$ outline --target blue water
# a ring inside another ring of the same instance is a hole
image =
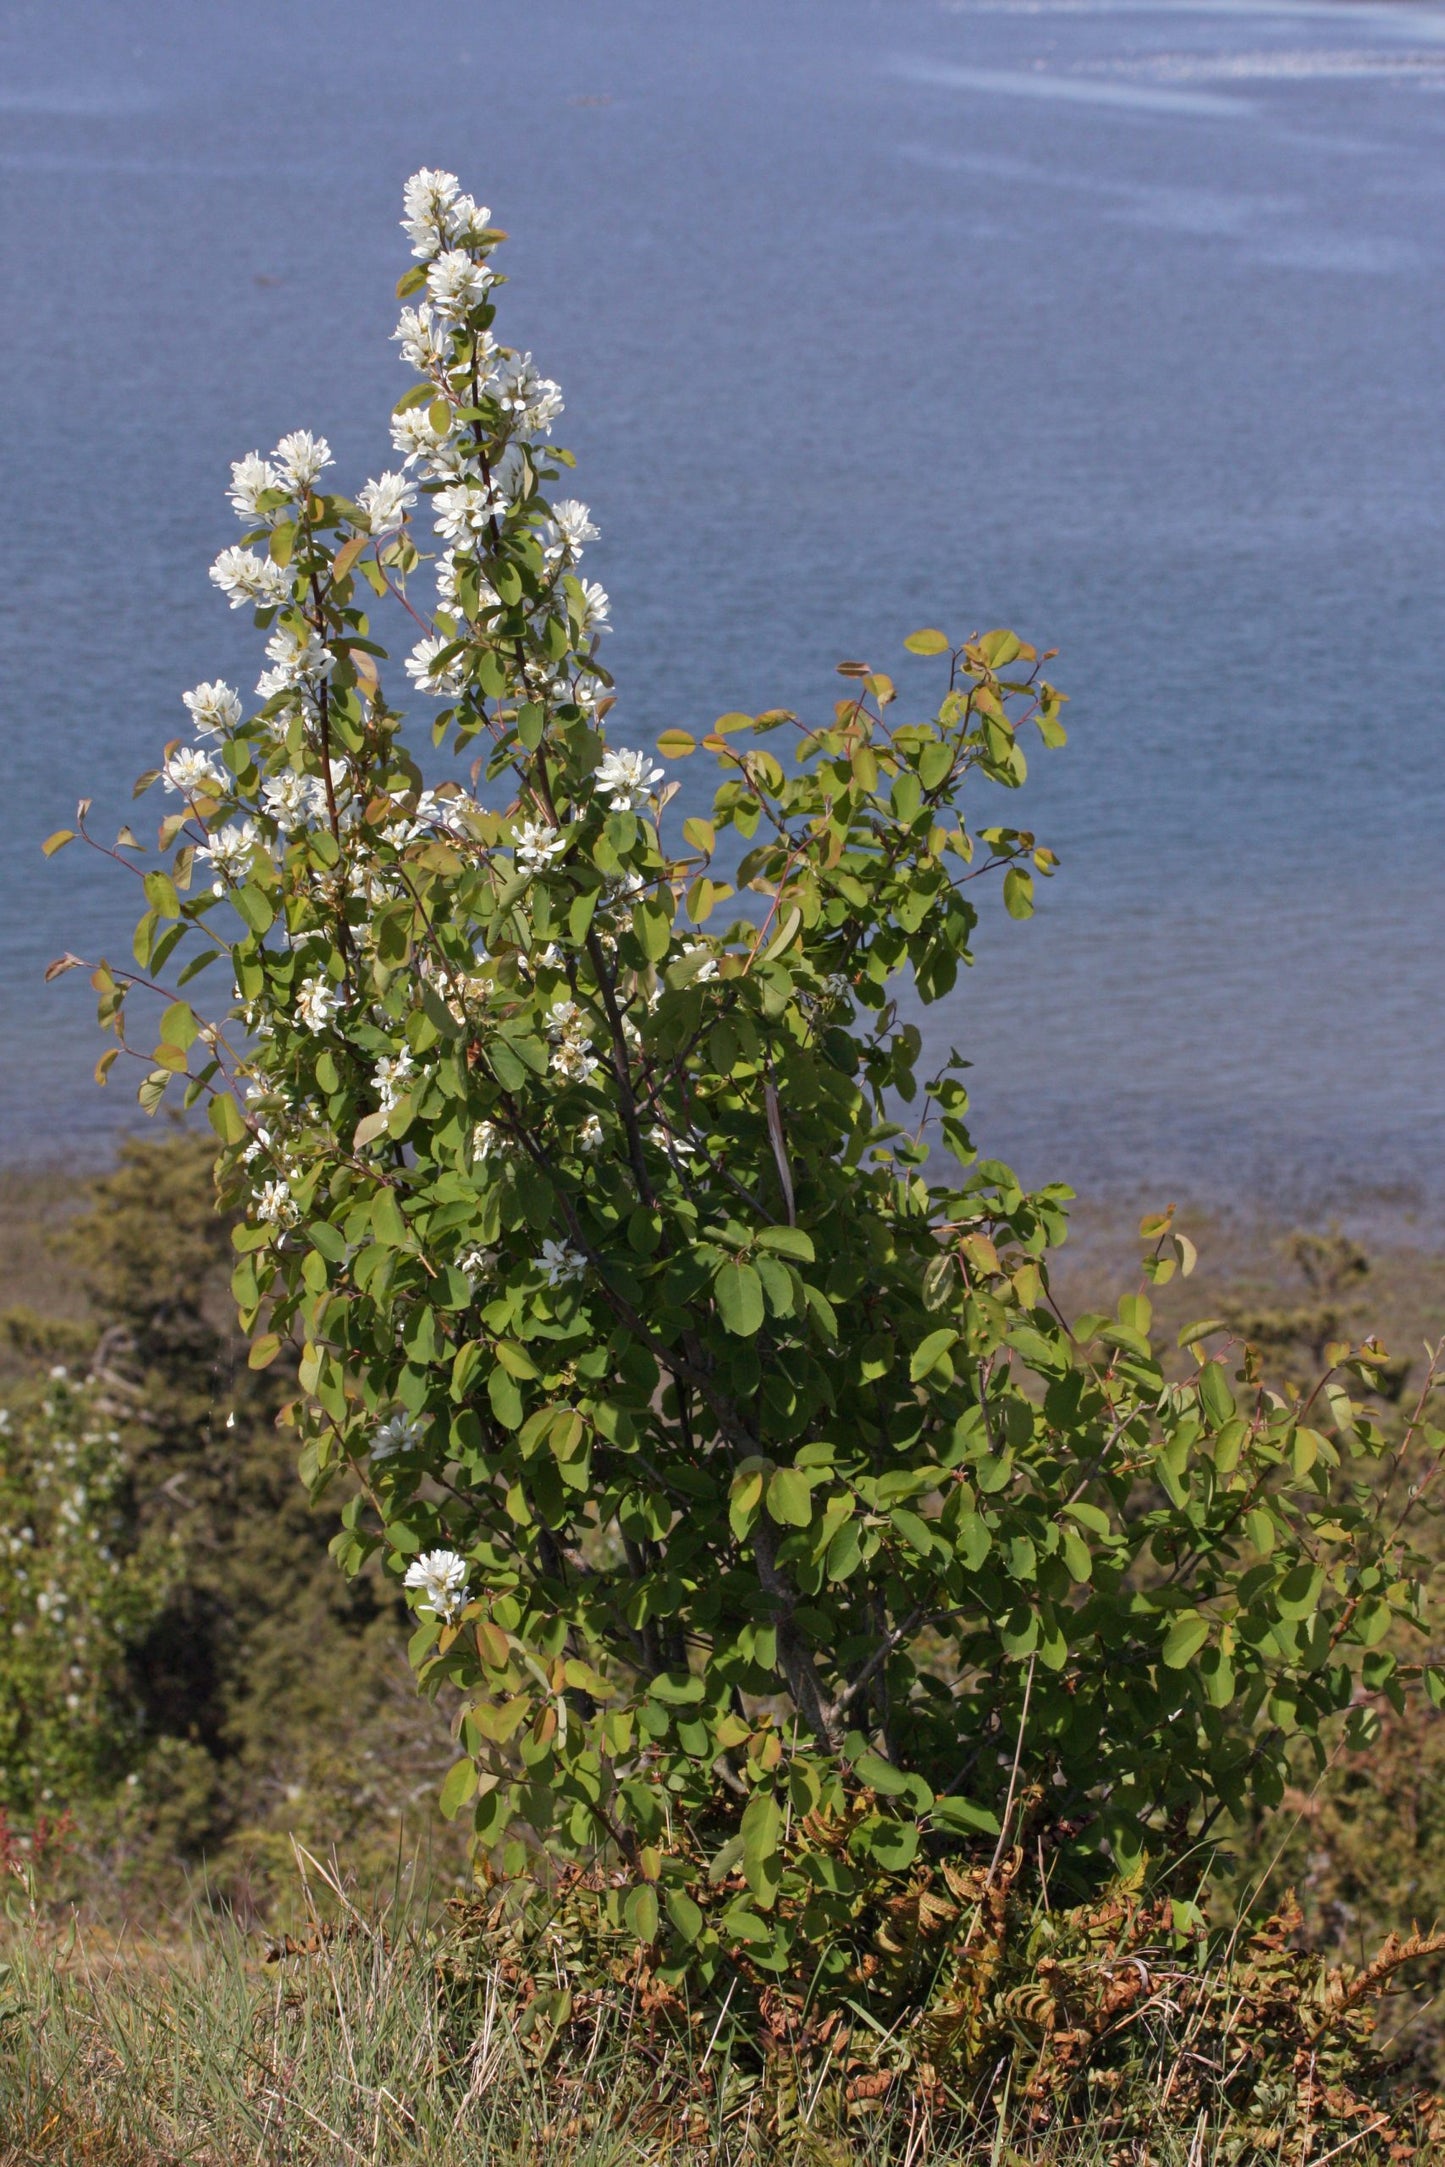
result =
[[[256,674],[254,647],[204,577],[234,527],[221,497],[228,459],[299,425],[325,430],[352,486],[385,463],[385,411],[407,380],[391,346],[400,180],[421,162],[453,166],[513,233],[505,329],[563,382],[581,489],[604,531],[591,565],[611,590],[627,736],[740,707],[830,703],[841,655],[908,672],[906,631],[1010,624],[1062,652],[1054,672],[1074,695],[1069,751],[1036,762],[1031,818],[1065,865],[1032,925],[998,923],[939,1029],[973,1059],[980,1138],[1033,1174],[1328,1205],[1364,1185],[1439,1206],[1445,1042],[1441,997],[1445,230],[1445,12],[1425,6],[839,0],[248,1],[241,7],[49,0],[0,15],[0,245],[8,304],[0,344],[1,527],[0,1159],[98,1152],[135,1111],[118,1085],[95,1091],[89,993],[78,976],[41,986],[52,954],[125,950],[126,877],[71,850],[45,866],[37,844],[88,792],[108,833],[125,813],[130,778],[183,723],[177,695],[201,676]]]

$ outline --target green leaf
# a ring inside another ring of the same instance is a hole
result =
[[[650,1884],[645,1883],[631,1890],[623,1909],[627,1926],[641,1943],[650,1944],[656,1940],[659,1922],[659,1909],[656,1889]]]
[[[259,937],[264,935],[274,921],[275,913],[270,898],[263,889],[252,882],[232,892],[232,900],[238,912],[251,931]]]
[[[1163,1643],[1162,1660],[1167,1667],[1178,1670],[1187,1666],[1209,1638],[1211,1628],[1209,1620],[1195,1612],[1183,1612],[1173,1620]]]
[[[74,838],[76,831],[62,829],[54,832],[44,841],[41,847],[44,855],[48,858],[54,855]]]
[[[713,1284],[719,1313],[727,1330],[738,1337],[753,1337],[764,1321],[764,1297],[761,1281],[755,1269],[746,1262],[733,1259],[724,1263],[716,1273]]]
[[[234,1099],[227,1093],[218,1093],[210,1099],[207,1113],[209,1122],[222,1143],[232,1145],[242,1143],[248,1134],[246,1123]]]
[[[438,1801],[440,1811],[445,1819],[453,1820],[467,1802],[475,1795],[478,1785],[478,1773],[475,1763],[470,1759],[462,1759],[453,1764],[442,1783]]]
[[[910,1788],[910,1777],[871,1749],[863,1754],[853,1763],[853,1773],[859,1782],[880,1795],[895,1797],[906,1795]]]
[[[927,1336],[915,1351],[910,1361],[910,1380],[915,1383],[922,1382],[939,1363],[940,1359],[958,1342],[958,1333],[946,1327],[936,1330]]]
[[[768,1483],[766,1497],[767,1510],[771,1518],[779,1524],[806,1527],[812,1518],[811,1488],[804,1470],[791,1466],[777,1468]]]
[[[815,1261],[814,1245],[809,1235],[800,1228],[786,1226],[764,1227],[755,1237],[755,1247],[789,1258],[799,1263],[811,1263]]]
[[[935,656],[950,651],[950,642],[941,630],[930,628],[916,631],[908,636],[903,643],[906,649],[913,654],[923,656]]]
[[[699,1907],[684,1891],[675,1889],[667,1893],[665,1901],[668,1915],[680,1938],[689,1945],[697,1941],[703,1929],[703,1914]]]
[[[1034,901],[1032,876],[1018,866],[1011,866],[1004,875],[1003,896],[1006,911],[1015,920],[1026,920],[1033,915]]]

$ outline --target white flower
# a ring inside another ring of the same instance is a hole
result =
[[[835,1001],[851,997],[853,992],[852,982],[846,974],[836,972],[827,975],[823,981],[822,992],[825,998]]]
[[[450,238],[455,242],[471,240],[475,243],[490,226],[491,213],[489,207],[477,204],[471,194],[460,194],[450,205],[447,214],[447,228]]]
[[[215,758],[207,752],[191,747],[179,747],[165,762],[162,772],[165,790],[178,792],[189,798],[201,793],[210,794],[223,791],[227,784],[227,776]]]
[[[579,1148],[585,1153],[591,1155],[600,1150],[605,1140],[605,1133],[602,1122],[596,1114],[591,1114],[584,1122],[578,1136]]]
[[[458,195],[459,183],[456,175],[445,171],[423,168],[408,178],[403,189],[404,219],[400,222],[412,243],[413,255],[426,261],[436,254],[450,233],[450,210]]]
[[[399,525],[405,513],[416,502],[416,490],[403,474],[386,472],[378,479],[368,480],[358,495],[358,506],[365,513],[371,534],[378,535],[389,532]]]
[[[327,1028],[344,1005],[342,997],[330,980],[314,974],[302,982],[296,997],[296,1012],[298,1020],[310,1031],[319,1032]]]
[[[549,1286],[555,1288],[580,1280],[586,1272],[586,1258],[567,1243],[549,1239],[543,1242],[541,1253],[534,1262],[544,1272]]]
[[[240,700],[234,691],[221,680],[200,683],[182,696],[198,736],[227,735],[240,725],[243,711]]]
[[[449,549],[438,557],[436,565],[436,581],[439,606],[460,622],[466,620],[467,614],[456,585],[460,570],[455,549]],[[500,607],[500,599],[495,590],[485,579],[477,578],[479,614]]]
[[[207,843],[198,847],[197,856],[210,863],[221,878],[242,879],[248,874],[255,850],[261,839],[255,823],[249,819],[238,823],[231,823],[212,835]]]
[[[433,498],[436,531],[447,539],[456,542],[486,535],[493,520],[505,514],[509,501],[502,491],[479,480],[464,480],[453,486],[437,491]]]
[[[419,1441],[423,1425],[420,1420],[400,1410],[379,1427],[371,1444],[369,1456],[374,1461],[380,1461],[402,1451],[413,1449]]]
[[[275,490],[280,486],[280,478],[271,464],[254,451],[231,465],[232,484],[226,494],[239,519],[249,524],[264,516],[260,512],[257,500],[262,493]]]
[[[291,432],[280,440],[272,456],[283,483],[297,496],[308,491],[324,469],[333,463],[330,447],[325,438],[315,437],[307,430]]]
[[[289,833],[320,819],[325,809],[324,787],[320,779],[287,771],[266,781],[262,790],[264,809],[283,831]]]
[[[458,1259],[457,1267],[470,1284],[489,1276],[494,1272],[498,1262],[498,1251],[474,1247],[464,1252]]]
[[[277,1179],[265,1184],[257,1196],[256,1213],[258,1221],[284,1228],[294,1226],[299,1218],[299,1211],[286,1181]]]
[[[584,1082],[596,1072],[598,1063],[591,1051],[590,1038],[562,1040],[552,1051],[550,1065],[553,1072],[569,1083]]]
[[[403,360],[419,374],[427,375],[439,367],[445,358],[446,349],[440,327],[434,324],[430,307],[424,304],[417,308],[403,308],[392,338],[401,344]]]
[[[561,539],[574,556],[579,555],[585,543],[598,539],[600,530],[592,523],[588,506],[576,500],[563,500],[552,507],[552,519]]]
[[[403,1046],[394,1057],[383,1057],[378,1060],[373,1071],[373,1078],[380,1100],[379,1110],[385,1113],[392,1111],[400,1094],[414,1072],[414,1065],[410,1047]]]
[[[598,582],[582,582],[581,587],[581,610],[582,630],[600,633],[610,630],[609,612],[609,598],[605,589]]]
[[[513,840],[516,864],[521,870],[535,873],[544,870],[548,862],[566,847],[566,839],[560,831],[528,820],[516,833]]]
[[[510,418],[514,427],[526,433],[550,433],[551,424],[565,409],[559,386],[551,380],[540,377],[534,368],[531,353],[518,356],[499,383],[497,394],[502,411]]]
[[[471,1140],[473,1161],[482,1162],[491,1157],[512,1157],[517,1155],[518,1147],[515,1141],[502,1129],[490,1120],[483,1120],[474,1125]]]
[[[461,673],[464,656],[453,656],[448,664],[437,669],[437,657],[456,643],[439,634],[424,638],[413,648],[405,663],[406,672],[417,689],[440,698],[457,696],[463,689],[464,679]]]
[[[597,791],[608,797],[614,811],[629,811],[642,804],[664,779],[664,769],[650,764],[649,756],[641,751],[623,749],[606,751],[594,774]]]
[[[464,1558],[452,1550],[437,1550],[419,1555],[408,1568],[404,1577],[404,1586],[423,1591],[425,1599],[416,1607],[423,1614],[429,1612],[440,1620],[448,1621],[462,1609],[467,1599],[468,1566]]]
[[[228,596],[232,609],[250,603],[259,608],[277,607],[291,600],[291,583],[287,571],[236,544],[221,553],[210,568],[209,578]]]
[[[685,962],[697,956],[703,956],[708,958],[693,971],[689,982],[693,984],[705,983],[716,979],[718,975],[718,964],[716,958],[703,943],[694,943],[684,947],[681,960]]]
[[[394,449],[403,456],[405,466],[410,467],[419,459],[430,459],[446,441],[445,435],[438,435],[431,424],[429,407],[421,406],[407,409],[392,418],[391,437]]]
[[[586,1025],[584,1013],[576,1002],[568,998],[562,998],[553,1003],[549,1011],[547,1026],[549,1038],[555,1043],[562,1038],[579,1032]]]
[[[427,275],[427,289],[430,301],[440,315],[458,320],[463,319],[484,301],[488,292],[495,283],[495,275],[483,265],[475,262],[464,250],[454,249],[442,254],[431,262]]]
[[[303,636],[287,625],[276,630],[268,641],[265,651],[274,666],[258,683],[258,694],[268,687],[265,697],[273,696],[276,691],[296,688],[328,675],[335,666],[335,657],[309,626]]]
[[[652,1125],[648,1132],[649,1141],[662,1150],[683,1159],[695,1156],[696,1146],[686,1138],[673,1135],[661,1123]]]
[[[547,1030],[553,1049],[550,1063],[552,1071],[571,1083],[584,1081],[594,1073],[598,1065],[591,1053],[592,1042],[586,1028],[587,1019],[577,1004],[568,998],[554,1002],[549,1012]]]

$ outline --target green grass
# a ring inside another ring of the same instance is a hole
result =
[[[0,1946],[0,2167],[364,2167],[833,2167],[1230,2167],[1322,2167],[1330,2146],[1242,2144],[1213,2130],[1208,2110],[1177,2125],[1167,2109],[1167,2066],[1189,2043],[1176,2039],[1140,2078],[1158,2107],[1126,2142],[1077,2122],[1064,2138],[1032,2136],[1008,2111],[972,2140],[903,2089],[862,2111],[826,2076],[776,2069],[770,2082],[735,2066],[704,2037],[684,2043],[655,2024],[634,1996],[614,1995],[557,2038],[529,2022],[530,1989],[499,1969],[449,1976],[446,1935],[423,1901],[398,1897],[361,1913],[332,1874],[300,1855],[309,1919],[291,1939],[254,1935],[201,1909],[167,1940],[107,1939],[29,1916],[13,1921]],[[1373,2157],[1367,2142],[1351,2142],[1332,2156],[1359,2161]]]

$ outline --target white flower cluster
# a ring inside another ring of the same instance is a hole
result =
[[[513,842],[517,870],[535,874],[544,871],[551,860],[566,848],[566,838],[560,830],[532,821],[526,821],[515,831]]]
[[[642,805],[664,780],[664,769],[651,765],[646,754],[637,750],[612,749],[605,752],[595,772],[594,781],[598,793],[607,797],[614,811],[631,811]]]
[[[535,1263],[544,1273],[548,1286],[554,1289],[580,1281],[585,1274],[587,1266],[585,1257],[570,1244],[547,1238]]]
[[[450,1621],[466,1604],[468,1589],[468,1567],[465,1559],[454,1551],[440,1549],[420,1554],[408,1568],[403,1582],[407,1588],[420,1591],[423,1599],[417,1605],[419,1612],[432,1615],[442,1622]]]
[[[412,175],[405,184],[403,229],[410,239],[414,256],[428,263],[444,250],[464,241],[477,242],[488,227],[491,214],[486,206],[478,206],[472,197],[461,193],[456,174],[424,168]]]
[[[410,1048],[404,1045],[395,1056],[382,1057],[377,1062],[373,1071],[373,1080],[379,1096],[379,1112],[390,1114],[414,1072],[414,1062]]]
[[[423,1421],[403,1411],[399,1410],[378,1428],[371,1445],[369,1455],[373,1462],[380,1462],[401,1452],[413,1449],[419,1441],[424,1427]]]
[[[597,1069],[598,1063],[592,1052],[592,1041],[587,1029],[587,1018],[575,1001],[562,999],[552,1004],[547,1021],[548,1038],[552,1049],[550,1060],[551,1071],[567,1083],[585,1082]]]

